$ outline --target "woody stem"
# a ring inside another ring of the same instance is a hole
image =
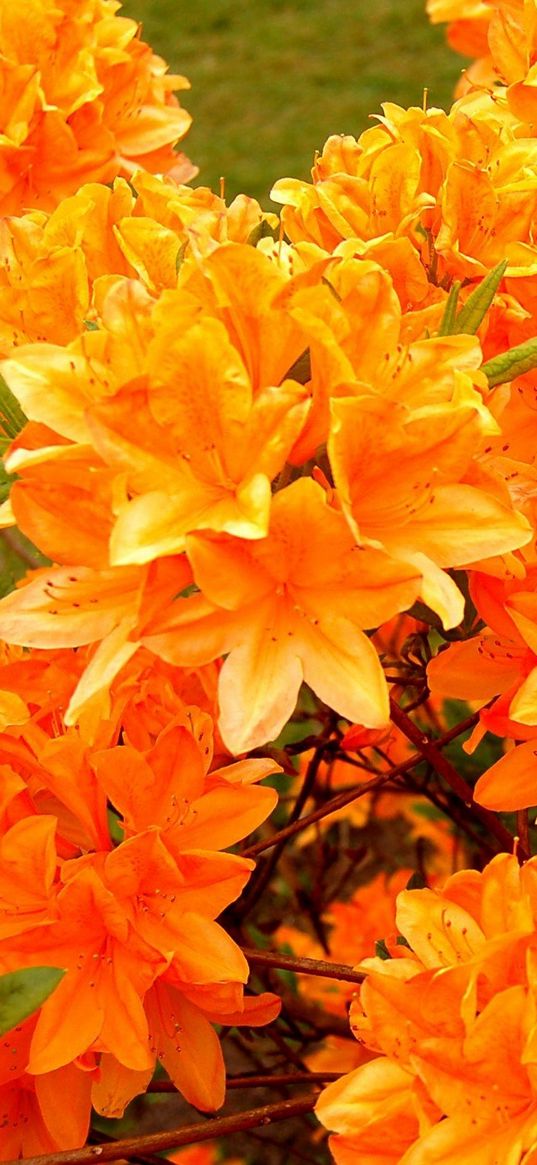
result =
[[[310,1093],[301,1097],[227,1116],[221,1117],[163,1132],[132,1138],[123,1139],[101,1145],[26,1158],[26,1165],[85,1165],[96,1160],[103,1161],[115,1161],[148,1151],[154,1153],[202,1142],[282,1121],[312,1112],[317,1099],[317,1093]]]
[[[241,856],[253,858],[276,845],[282,840],[291,837],[333,813],[334,813],[371,791],[379,788],[414,768],[422,759],[422,755],[412,756],[386,773],[374,778],[350,790],[345,791],[331,799],[317,809],[279,830],[269,838],[248,847],[241,852]],[[473,714],[435,741],[435,749],[439,749],[476,724],[479,714]],[[423,734],[419,732],[420,741]],[[506,849],[504,843],[501,849]]]
[[[502,846],[502,850],[513,851],[514,839],[494,813],[476,804],[473,800],[473,789],[460,775],[451,763],[439,750],[439,741],[433,741],[417,726],[392,698],[390,698],[390,714],[392,721],[445,781],[453,791],[465,804]],[[529,856],[521,839],[518,852],[522,858]]]
[[[292,956],[275,951],[264,951],[241,947],[248,962],[254,966],[272,967],[297,973],[359,984],[363,982],[364,975],[354,970],[351,966],[303,957]]]

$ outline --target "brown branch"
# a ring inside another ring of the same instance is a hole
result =
[[[342,792],[315,810],[277,832],[270,838],[255,844],[242,851],[242,856],[255,858],[266,850],[278,844],[283,838],[287,839],[321,820],[327,816],[338,811],[370,791],[380,788],[394,778],[402,775],[421,763],[423,755],[414,755],[405,761],[395,766],[387,773],[368,781],[356,788]],[[449,743],[478,722],[479,714],[475,713],[447,732],[435,742],[435,750]],[[422,733],[418,734],[422,740]]]
[[[259,1074],[228,1076],[226,1084],[227,1089],[270,1087],[280,1087],[284,1085],[291,1085],[297,1083],[328,1083],[340,1079],[342,1073],[334,1072],[305,1072],[297,1071],[292,1073],[276,1074]],[[147,1091],[153,1093],[176,1093],[177,1089],[172,1081],[158,1080],[151,1082]],[[347,1035],[349,1030],[347,1025]]]
[[[129,1155],[129,1165],[162,1165],[162,1158],[156,1154],[144,1153],[138,1153]],[[101,1130],[90,1129],[88,1140],[88,1145],[115,1144],[117,1138],[105,1133]]]
[[[265,891],[271,879],[288,840],[287,836],[281,838],[267,862],[257,868],[238,908],[238,912],[241,918],[245,918]],[[319,768],[323,758],[328,737],[332,730],[331,723],[324,731],[322,739],[315,750],[314,754],[308,765],[302,785],[288,818],[287,827],[298,820],[315,784]]]
[[[242,947],[242,951],[250,965],[276,968],[302,974],[359,984],[365,979],[363,974],[354,970],[351,966],[303,957],[292,956],[275,951],[265,951]]]
[[[240,1113],[213,1119],[175,1129],[133,1138],[122,1139],[111,1143],[27,1158],[24,1165],[85,1165],[96,1160],[103,1161],[116,1161],[144,1151],[158,1152],[210,1140],[296,1117],[313,1112],[318,1093],[311,1093],[304,1096]],[[10,1161],[5,1165],[19,1165],[18,1161]]]
[[[451,763],[439,750],[437,741],[432,741],[411,719],[394,700],[390,698],[390,713],[392,721],[445,781],[454,792],[499,842],[503,850],[513,852],[514,838],[500,821],[495,813],[481,807],[474,802],[472,788],[457,771]],[[529,856],[521,841],[517,850],[521,859]]]

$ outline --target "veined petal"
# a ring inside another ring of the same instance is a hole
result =
[[[114,678],[139,648],[139,643],[128,639],[134,620],[132,616],[127,616],[104,638],[97,648],[74,691],[64,716],[66,726],[74,725],[78,722],[90,703],[101,693],[107,709],[107,692]]]
[[[491,810],[510,812],[534,806],[537,802],[537,749],[535,740],[528,740],[511,749],[484,773],[478,780],[474,789],[474,799],[481,805]]]
[[[389,720],[389,705],[386,681],[375,649],[367,636],[348,620],[340,616],[331,616],[323,613],[316,619],[302,618],[296,631],[305,680],[320,698],[337,712],[351,721],[372,728],[383,727]]]
[[[415,515],[408,532],[408,543],[441,566],[448,567],[461,566],[524,546],[531,539],[531,530],[526,518],[522,514],[510,509],[491,494],[465,483],[439,487],[432,495],[430,503]],[[386,547],[404,556],[405,534],[399,535],[396,531],[385,540]]]
[[[88,1132],[91,1109],[92,1074],[81,1069],[73,1063],[35,1077],[36,1095],[46,1128],[49,1133],[63,1150],[79,1148],[84,1145]],[[68,1104],[59,1103],[59,1097],[69,1097]]]
[[[537,725],[537,668],[533,668],[518,690],[509,707],[509,714],[510,718],[524,724],[532,726]]]
[[[191,849],[210,845],[211,849],[224,849],[252,833],[270,814],[277,804],[278,794],[274,789],[248,785],[222,786],[207,791],[192,804],[192,813],[186,816],[182,823],[170,831],[169,844]]]
[[[29,581],[0,600],[0,636],[9,643],[47,648],[69,647],[85,645],[104,638],[120,621],[125,612],[137,607],[139,590],[145,574],[136,568],[123,568],[107,571],[95,571],[85,567],[51,567],[34,572]]]
[[[213,1111],[222,1105],[225,1095],[225,1067],[219,1040],[212,1026],[202,1013],[179,992],[159,979],[145,999],[150,1028],[150,1039],[159,1060],[176,1086],[189,1102],[203,1111]]]
[[[130,501],[121,509],[110,538],[110,560],[115,566],[149,562],[155,558],[183,552],[186,545],[186,536],[192,531],[205,529],[246,539],[263,537],[267,533],[271,496],[269,479],[256,473],[251,479],[235,490],[193,478],[190,489],[185,488],[182,494],[152,491]]]
[[[458,626],[464,615],[464,597],[452,578],[429,557],[425,554],[414,551],[401,551],[401,556],[405,562],[411,563],[422,574],[420,592],[424,602],[441,617],[443,625],[446,629]]]
[[[136,1096],[145,1092],[154,1072],[153,1064],[145,1070],[137,1070],[126,1067],[117,1060],[115,1056],[109,1053],[103,1053],[100,1058],[99,1071],[99,1079],[93,1081],[91,1089],[91,1101],[97,1112],[109,1119],[116,1119],[122,1116],[127,1105]]]
[[[506,641],[498,648],[496,636],[483,634],[462,642],[453,643],[439,653],[429,664],[427,670],[429,685],[433,694],[467,700],[487,701],[513,684],[520,674],[522,654],[519,647]]]
[[[258,607],[240,645],[233,648],[224,664],[219,678],[220,730],[223,739],[230,752],[236,755],[256,747],[277,736],[293,712],[303,676],[298,639],[290,629],[291,625],[285,605],[269,600]]]
[[[397,901],[397,926],[426,968],[436,968],[456,965],[461,960],[466,961],[485,944],[485,937],[481,929],[471,915],[456,904],[443,898],[429,889],[400,892]]]

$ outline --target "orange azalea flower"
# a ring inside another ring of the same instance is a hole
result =
[[[220,727],[224,741],[233,753],[240,753],[276,736],[291,713],[303,678],[325,702],[347,717],[377,728],[389,720],[386,687],[375,650],[360,628],[375,625],[412,602],[417,590],[415,572],[401,564],[394,566],[379,551],[358,548],[342,516],[327,505],[325,492],[314,481],[302,479],[274,496],[269,537],[255,542],[190,535],[187,544],[195,581],[202,591],[162,612],[146,630],[145,644],[170,661],[187,667],[229,652],[219,677]]]
[[[439,613],[446,627],[456,626],[462,618],[463,598],[442,568],[460,566],[523,546],[532,536],[525,518],[511,509],[509,495],[486,481],[471,482],[476,442],[482,443],[495,427],[468,375],[449,366],[455,361],[459,337],[450,342],[432,339],[412,346],[400,357],[410,370],[398,380],[396,367],[385,396],[359,394],[331,401],[332,429],[327,445],[341,504],[357,539],[382,548],[392,557],[415,567],[423,576],[421,591],[424,601]],[[439,390],[439,381],[428,389],[428,362],[440,359],[446,352],[446,390]],[[471,347],[461,344],[461,354],[471,361]],[[375,447],[375,460],[370,458],[370,449]]]
[[[269,814],[277,802],[275,790],[253,784],[278,769],[274,762],[260,758],[242,761],[208,772],[212,757],[212,725],[208,717],[195,709],[186,709],[182,720],[170,721],[151,749],[144,754],[126,745],[92,755],[91,763],[101,785],[122,816],[127,838],[158,824],[163,831],[165,843],[176,860],[180,862],[182,850],[208,848],[213,851],[232,845],[254,830]],[[230,858],[229,867],[244,870],[252,867],[240,865]]]
[[[218,926],[190,911],[181,912],[185,928],[182,940],[177,929],[172,939],[171,917],[178,913],[170,904],[170,888],[181,894],[180,875],[167,858],[167,877],[162,854],[158,858],[162,889],[155,887],[147,866],[142,868],[142,910],[153,910],[156,928],[146,921],[143,928],[151,937],[151,946],[137,932],[141,914],[134,930],[123,913],[135,884],[129,888],[130,849],[128,854],[120,845],[113,870],[97,859],[78,859],[64,866],[65,886],[58,891],[58,917],[42,934],[33,929],[3,942],[0,957],[4,967],[56,962],[68,968],[60,997],[52,996],[42,1008],[31,1040],[29,1070],[33,1074],[53,1072],[90,1048],[112,1053],[127,1069],[122,1086],[123,1106],[130,1097],[125,1095],[133,1084],[141,1092],[152,1074],[155,1052],[160,1056],[178,1087],[200,1108],[213,1108],[222,1103],[225,1075],[219,1045],[203,1008],[187,1000],[189,984],[224,982],[227,976],[238,982],[247,978],[248,969],[237,949]],[[171,943],[181,944],[181,957],[167,989],[159,983],[141,1006],[149,986],[169,963]],[[278,1002],[268,996],[259,998],[260,1022],[266,1022],[278,1012]],[[160,929],[168,955],[161,956],[153,943]],[[174,1052],[170,1045],[170,1022],[183,1032],[177,1047],[177,1036],[172,1038]],[[210,1059],[214,1061],[212,1074],[203,1069],[199,1057],[205,1048],[205,1070]],[[158,1022],[152,1010],[152,997],[161,999]],[[235,1022],[249,1022],[248,1011],[229,1017]],[[192,1043],[198,1057],[198,1072],[193,1075]],[[108,1085],[97,1094],[104,1098]],[[96,871],[102,868],[104,882]]]
[[[93,752],[71,731],[49,739],[46,727],[59,728],[45,709],[19,727],[23,740],[4,732],[2,745],[21,773],[31,797],[22,804],[19,774],[9,769],[4,809],[18,802],[20,816],[13,825],[6,815],[6,831],[0,841],[0,965],[4,971],[32,965],[52,965],[66,968],[61,994],[49,997],[36,1018],[24,1067],[44,1081],[87,1053],[101,1054],[104,1061],[92,1086],[93,1103],[109,1116],[119,1114],[132,1096],[146,1088],[158,1055],[177,1086],[191,1102],[205,1110],[220,1106],[225,1094],[225,1069],[213,1023],[264,1024],[277,1015],[280,1002],[269,994],[244,1001],[242,987],[249,973],[244,956],[214,919],[241,892],[254,863],[216,850],[235,842],[265,819],[276,800],[275,792],[252,784],[278,767],[270,760],[256,759],[213,769],[212,723],[205,711],[183,705],[182,711],[142,756],[127,744]],[[125,840],[112,849],[104,814],[108,793]],[[27,685],[30,704],[43,698],[49,668],[33,668],[33,684]],[[56,849],[56,833],[67,836],[67,861]],[[124,694],[114,714],[120,722],[125,702]],[[112,719],[111,732],[117,736],[118,724]],[[49,812],[59,806],[58,818]]]
[[[91,1102],[92,1073],[81,1069],[75,1062],[53,1072],[32,1077],[25,1071],[32,1034],[36,1023],[34,1016],[3,1036],[0,1051],[0,1162],[81,1147],[85,1142],[89,1125]],[[69,1097],[69,1104],[58,1103],[58,1097]]]
[[[361,964],[368,974],[359,1001],[351,1009],[351,1026],[359,1038],[382,1055],[325,1090],[317,1108],[321,1121],[341,1134],[330,1142],[337,1163],[351,1162],[351,1150],[365,1161],[393,1159],[379,1156],[382,1144],[395,1143],[401,1165],[441,1161],[447,1165],[478,1160],[486,1165],[511,1158],[521,1162],[537,1133],[537,1101],[531,1069],[535,1005],[533,975],[536,929],[535,858],[521,870],[514,856],[500,855],[481,874],[468,870],[449,878],[442,892],[404,891],[398,898],[397,924],[409,947],[393,946],[391,960],[370,959]]]
[[[24,347],[4,367],[7,378],[23,401],[27,414],[71,441],[94,445],[99,458],[111,469],[101,474],[83,451],[86,467],[85,498],[82,492],[80,525],[94,526],[87,511],[102,499],[101,509],[117,516],[110,543],[111,560],[116,563],[142,562],[183,549],[186,535],[192,529],[212,528],[244,537],[261,537],[267,530],[271,480],[277,475],[301,429],[308,407],[308,392],[293,380],[263,382],[257,392],[223,325],[214,319],[199,319],[199,308],[187,292],[167,292],[155,306],[135,283],[122,283],[107,297],[102,329],[86,335],[66,350],[43,345]],[[35,457],[24,451],[30,434],[23,433],[11,453],[11,470],[29,470],[17,506],[22,506],[25,489],[28,496],[25,509],[34,537],[38,526],[49,526],[49,553],[59,539],[54,527],[62,486],[62,465],[53,466],[51,483],[33,486]],[[84,491],[84,464],[77,449],[70,450],[50,441],[49,459],[78,461],[80,490]],[[53,380],[48,405],[38,401],[46,381]],[[296,325],[292,324],[295,346],[288,352],[291,363],[304,341],[296,342]],[[130,359],[125,361],[126,346],[135,333],[137,340]],[[103,483],[94,500],[96,470]],[[178,380],[185,386],[182,398],[177,395]],[[183,330],[177,334],[178,318],[183,319]]]
[[[468,81],[491,87],[496,80],[489,49],[488,32],[494,9],[488,0],[427,0],[426,10],[432,23],[448,22],[447,38],[452,48],[461,53],[474,58],[484,58],[479,63],[479,71],[473,64],[468,71]]]
[[[506,811],[533,806],[537,798],[537,778],[535,740],[537,733],[537,634],[536,629],[537,611],[534,588],[536,571],[532,568],[524,579],[504,581],[477,574],[472,579],[472,593],[479,612],[488,619],[492,627],[473,639],[450,645],[429,664],[428,673],[433,693],[481,703],[499,697],[480,712],[480,722],[466,746],[468,752],[474,749],[487,730],[523,743],[511,749],[479,778],[474,790],[475,800],[489,808]]]
[[[12,642],[19,640],[23,645],[54,648],[98,644],[74,692],[65,715],[65,724],[74,723],[97,696],[107,693],[111,682],[141,645],[134,628],[190,584],[192,576],[185,558],[166,559],[149,567],[129,567],[98,571],[82,567],[53,567],[33,572],[26,583],[5,598],[3,610],[0,603],[0,621]]]
[[[61,0],[52,8],[43,0],[34,0],[25,13],[24,23],[10,5],[4,2],[0,11],[0,48],[2,55],[4,115],[4,136],[0,153],[0,196],[3,213],[12,213],[31,206],[52,207],[91,178],[108,182],[119,173],[129,174],[141,165],[152,171],[176,170],[182,181],[194,176],[195,170],[182,155],[174,155],[172,147],[187,132],[191,119],[173,96],[173,90],[188,87],[185,78],[169,76],[164,63],[139,38],[136,22],[115,16],[120,5],[113,0],[84,1],[75,7],[66,0]]]
[[[263,212],[255,200],[240,196],[230,206],[206,188],[193,189],[140,172],[129,183],[118,177],[112,187],[90,182],[48,214],[40,210],[18,217],[5,218],[0,224],[0,353],[7,356],[13,348],[28,342],[68,343],[86,330],[88,320],[95,320],[104,290],[114,276],[139,279],[152,294],[177,287],[179,270],[189,255],[213,250],[216,241],[244,242],[266,222],[273,228],[277,223],[276,216]],[[258,255],[252,245],[241,257],[245,267],[248,254]],[[277,318],[279,328],[290,323],[280,311]],[[282,377],[297,355],[296,349],[282,370]],[[265,259],[263,270],[264,282],[271,265]]]

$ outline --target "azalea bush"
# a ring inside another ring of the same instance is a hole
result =
[[[533,858],[537,801],[537,244],[537,0],[428,0],[430,18],[447,24],[450,45],[470,58],[450,110],[387,105],[360,137],[331,137],[315,160],[311,182],[281,177],[271,192],[276,214],[244,194],[231,201],[193,182],[197,168],[176,149],[190,123],[175,94],[183,88],[112,0],[32,0],[24,19],[1,0],[0,31],[4,124],[0,145],[1,530],[22,577],[0,599],[0,1161],[154,1160],[163,1151],[180,1165],[307,1160],[323,1165],[531,1165],[537,1161],[537,856]]]

